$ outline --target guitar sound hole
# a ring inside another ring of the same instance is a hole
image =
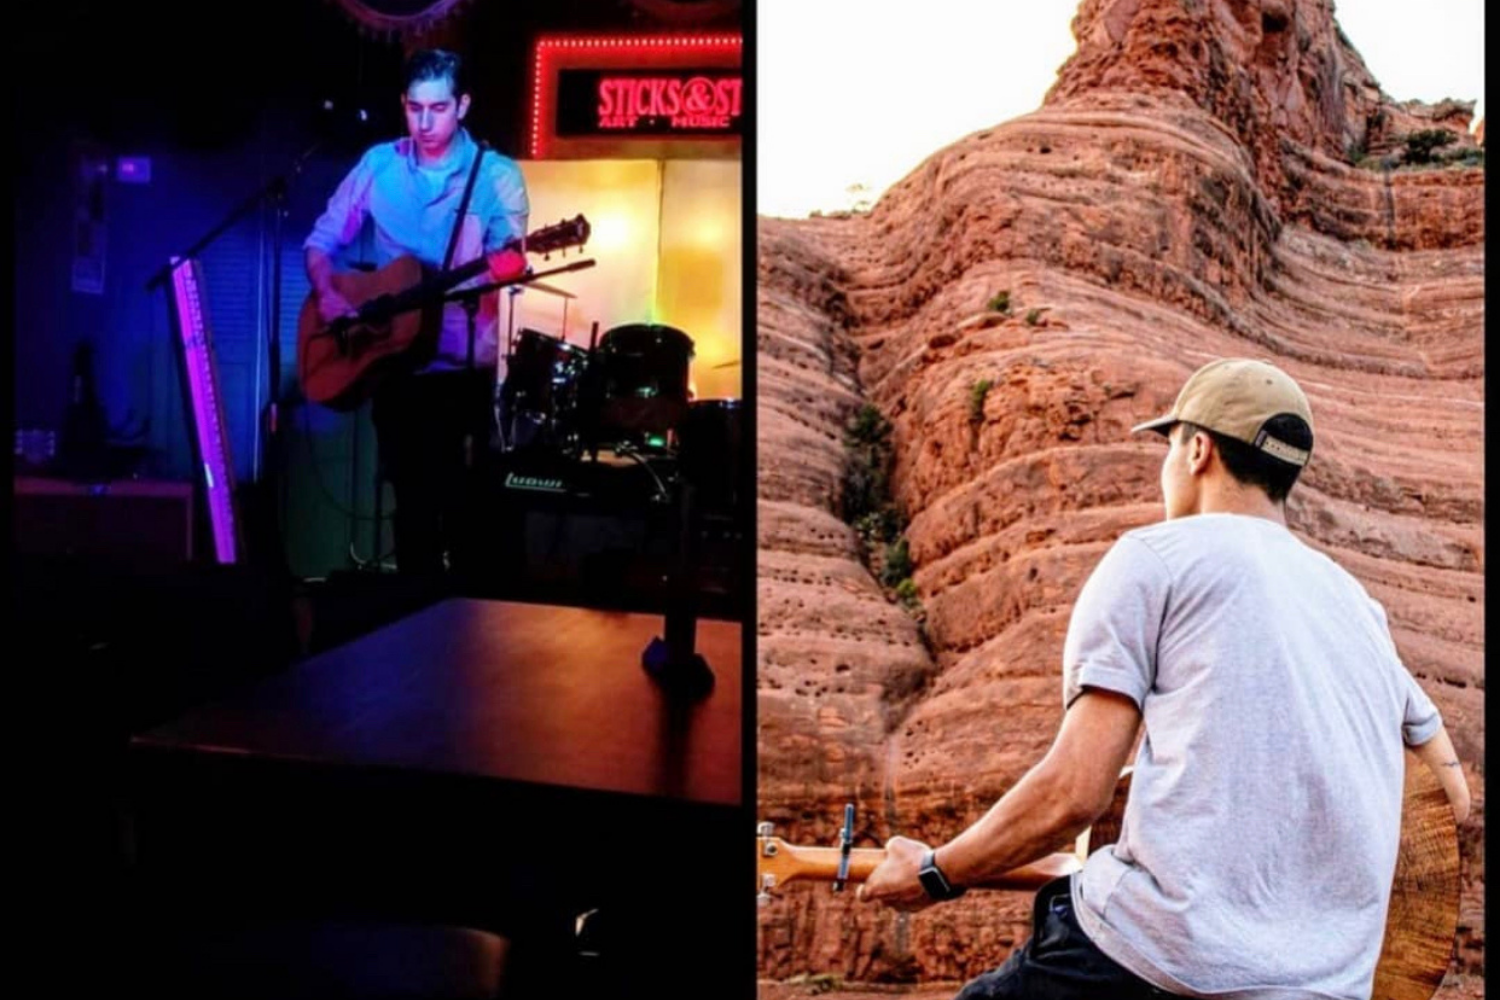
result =
[[[361,324],[351,328],[351,340],[362,347],[379,340],[384,339],[385,332],[378,326]]]

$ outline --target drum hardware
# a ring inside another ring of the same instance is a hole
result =
[[[601,336],[595,322],[587,350],[568,343],[562,338],[523,328],[519,337],[512,336],[499,416],[501,451],[513,451],[532,443],[578,456],[585,451],[596,461],[601,449],[663,455],[670,453],[670,436],[689,409],[688,373],[694,349],[692,339],[678,329],[664,325],[641,323],[615,327]]]
[[[694,352],[692,339],[674,327],[643,322],[618,326],[601,335],[599,323],[594,322],[586,349],[540,330],[525,328],[511,338],[506,377],[496,394],[499,449],[519,459],[540,461],[555,469],[576,468],[578,463],[640,465],[649,475],[652,504],[666,504],[691,488],[698,517],[718,519],[739,509],[744,486],[740,481],[743,409],[738,398],[692,399],[688,389],[689,364]],[[506,487],[534,492],[557,492],[557,483],[527,482]],[[739,365],[738,359],[715,367]],[[564,473],[562,480],[578,481]]]
[[[600,339],[597,351],[600,434],[641,443],[642,436],[655,435],[664,438],[684,416],[689,404],[688,379],[694,348],[692,339],[681,330],[663,324],[637,323],[614,327]]]
[[[505,356],[507,357],[514,352],[516,346],[515,327],[515,298],[530,288],[564,299],[564,313],[562,326],[565,340],[566,328],[566,301],[578,298],[577,294],[540,281],[532,281],[524,285],[514,285],[507,289],[510,296],[510,307],[508,311],[506,345]]]
[[[540,446],[566,454],[576,454],[580,444],[579,410],[581,381],[588,365],[588,353],[584,349],[533,329],[522,329],[514,352],[507,357],[507,376],[501,388],[497,418],[503,450],[510,451]]]
[[[635,461],[646,469],[655,485],[656,489],[650,500],[654,503],[668,503],[671,499],[671,494],[662,478],[652,466],[650,460],[628,444],[618,444],[614,449],[615,454]]]
[[[743,443],[743,408],[741,400],[725,398],[692,401],[677,431],[679,476],[697,487],[704,510],[734,510],[738,508],[742,489],[740,468]]]

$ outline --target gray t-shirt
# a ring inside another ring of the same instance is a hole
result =
[[[1403,743],[1419,746],[1437,734],[1440,714],[1399,660],[1383,610],[1351,575],[1273,521],[1241,515],[1211,514],[1177,519],[1126,533],[1101,560],[1075,604],[1064,651],[1064,703],[1069,706],[1086,685],[1126,694],[1142,708],[1145,727],[1118,842],[1093,854],[1072,884],[1080,924],[1102,951],[1142,978],[1176,994],[1238,1000],[1364,999],[1373,988],[1398,846],[1404,775]]]

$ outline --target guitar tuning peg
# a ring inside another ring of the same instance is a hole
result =
[[[849,869],[850,857],[853,841],[853,832],[855,812],[855,806],[853,802],[846,804],[844,822],[840,835],[840,859],[833,887],[834,892],[842,892],[846,883]]]
[[[758,906],[765,906],[770,902],[771,898],[769,891],[775,884],[775,875],[768,873],[762,875],[762,879],[761,888],[756,897]]]
[[[756,830],[757,837],[766,838],[771,837],[774,831],[774,827],[773,823],[768,821],[758,823]]]

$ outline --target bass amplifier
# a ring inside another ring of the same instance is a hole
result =
[[[167,565],[191,562],[194,554],[193,486],[189,483],[136,480],[86,483],[50,478],[20,476],[14,480],[13,511],[13,536],[17,551],[25,554],[102,557],[120,561]]]

